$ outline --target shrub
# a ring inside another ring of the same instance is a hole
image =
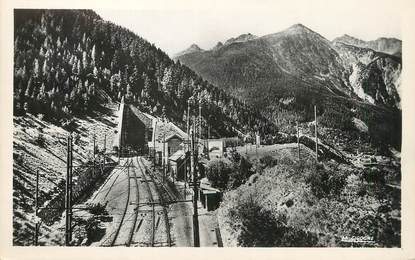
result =
[[[36,144],[41,147],[44,147],[46,142],[46,140],[43,134],[41,133],[39,133],[36,139]]]
[[[206,170],[208,180],[211,182],[212,186],[220,189],[224,189],[226,188],[228,183],[229,177],[232,171],[232,167],[229,161],[228,161],[224,159],[216,159],[209,161],[207,167],[207,172]]]
[[[321,165],[317,165],[316,170],[310,174],[307,181],[310,184],[312,193],[318,198],[322,198],[331,195],[338,196],[343,189],[346,183],[346,175],[339,171],[331,171],[327,170]]]
[[[96,215],[108,215],[108,213],[105,208],[105,205],[98,203],[96,204],[94,204],[90,205],[89,210],[90,213]]]
[[[85,224],[85,231],[87,235],[88,240],[88,244],[91,244],[92,242],[99,241],[105,233],[105,230],[100,227],[100,223],[95,217],[91,217],[89,218],[88,218]]]
[[[276,159],[270,155],[266,155],[260,158],[260,162],[263,166],[264,168],[268,167],[272,167],[276,165],[277,165],[277,159]]]
[[[229,179],[228,188],[230,189],[234,189],[238,187],[247,181],[248,179],[254,172],[252,169],[252,165],[250,161],[244,157],[240,157],[239,163],[235,163],[233,169],[230,174]]]
[[[298,246],[312,246],[317,244],[317,237],[313,234],[304,231],[300,229],[294,228],[286,225],[286,219],[285,215],[279,215],[275,216],[271,211],[265,208],[254,198],[252,197],[246,200],[239,200],[239,204],[230,209],[229,214],[231,222],[241,224],[234,226],[240,230],[237,237],[238,245],[245,247],[257,247]]]
[[[379,169],[375,168],[365,168],[362,173],[362,177],[366,182],[371,183],[381,184],[385,184],[385,177],[384,175]]]

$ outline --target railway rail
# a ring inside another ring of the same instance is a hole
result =
[[[142,173],[143,182],[145,183],[147,188],[148,194],[149,195],[148,197],[149,201],[152,206],[152,224],[151,239],[150,243],[151,247],[154,247],[155,235],[155,217],[154,200],[150,185],[146,177],[146,169],[141,166],[140,163],[142,163],[142,159],[140,157],[140,161],[136,156],[137,163]]]
[[[159,199],[159,203],[162,207],[163,214],[165,221],[164,220],[165,226],[165,230],[167,237],[167,243],[170,248],[172,245],[170,230],[170,224],[168,214],[168,209],[167,211],[168,204],[163,195],[166,194],[171,198],[171,194],[170,193],[166,187],[164,187],[161,181],[149,171],[147,167],[144,163],[141,157],[137,158],[139,165],[141,164],[143,168],[142,167],[143,176],[148,175],[153,183],[155,187]],[[153,235],[154,233],[155,235],[155,213],[154,206],[153,207]],[[154,234],[152,240],[152,246],[154,246]],[[144,181],[147,183],[148,187],[149,187],[148,181]],[[163,190],[160,189],[160,186],[162,186]],[[153,205],[154,205],[154,201],[152,201]]]
[[[123,215],[122,213],[121,219],[118,225],[115,233],[111,242],[110,246],[114,246],[117,239],[125,218],[126,213],[130,202],[130,195],[131,191],[130,186],[130,173],[129,168],[131,165],[132,160],[127,159],[126,168],[127,166],[127,173],[128,189],[126,202],[126,206],[124,208]]]

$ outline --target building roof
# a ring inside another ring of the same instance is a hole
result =
[[[178,151],[174,153],[174,154],[169,157],[169,160],[174,161],[176,161],[180,159],[184,156],[184,151],[182,150],[178,150]]]
[[[166,137],[165,140],[166,142],[175,137],[179,138],[180,140],[184,140],[184,138],[176,133],[175,133],[171,134],[171,135]]]
[[[187,134],[178,127],[172,123],[170,122],[164,122],[161,120],[156,119],[154,120],[154,124],[158,124],[155,126],[155,140],[159,142],[163,142],[163,138],[167,139],[176,135],[183,140],[187,138]]]
[[[152,121],[154,119],[147,114],[142,112],[136,107],[132,105],[129,105],[130,109],[139,120],[144,123],[145,127],[148,128],[152,128]]]
[[[220,190],[212,187],[210,181],[205,177],[206,178],[202,178],[200,183],[200,187],[203,191],[205,193],[207,191],[211,191],[213,193],[220,192]]]

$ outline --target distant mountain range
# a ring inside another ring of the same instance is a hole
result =
[[[354,100],[393,109],[400,109],[399,93],[401,69],[401,41],[393,38],[380,38],[374,41],[365,41],[346,35],[337,38],[331,41],[301,24],[296,24],[283,31],[259,37],[247,33],[228,40],[223,44],[219,42],[212,50],[203,50],[194,44],[188,49],[178,54],[174,58],[189,67],[214,84],[226,90],[235,96],[254,105],[274,105],[284,98],[296,96],[311,92],[321,95],[331,95]]]
[[[364,41],[353,37],[349,35],[346,34],[342,36],[336,38],[332,41],[335,43],[339,42],[364,48],[368,48],[374,50],[378,52],[381,52],[400,57],[401,56],[402,46],[402,41],[398,39],[394,38],[388,38],[382,37],[372,41]]]

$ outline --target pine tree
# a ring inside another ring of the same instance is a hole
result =
[[[40,76],[40,68],[38,59],[36,58],[34,61],[34,63],[33,74],[35,78],[39,78]]]
[[[97,59],[98,60],[97,56],[96,45],[94,44],[92,48],[91,54],[92,64],[90,65],[94,66],[95,69],[96,63]]]
[[[80,60],[77,61],[76,73],[79,77],[82,73],[83,71],[82,65]]]
[[[87,55],[86,51],[83,51],[82,58],[82,65],[83,65],[82,67],[86,70],[88,70],[89,67]]]
[[[167,94],[170,95],[171,95],[173,87],[173,80],[172,73],[172,69],[171,67],[167,67],[164,71],[163,77],[161,83],[162,87],[162,91]]]

